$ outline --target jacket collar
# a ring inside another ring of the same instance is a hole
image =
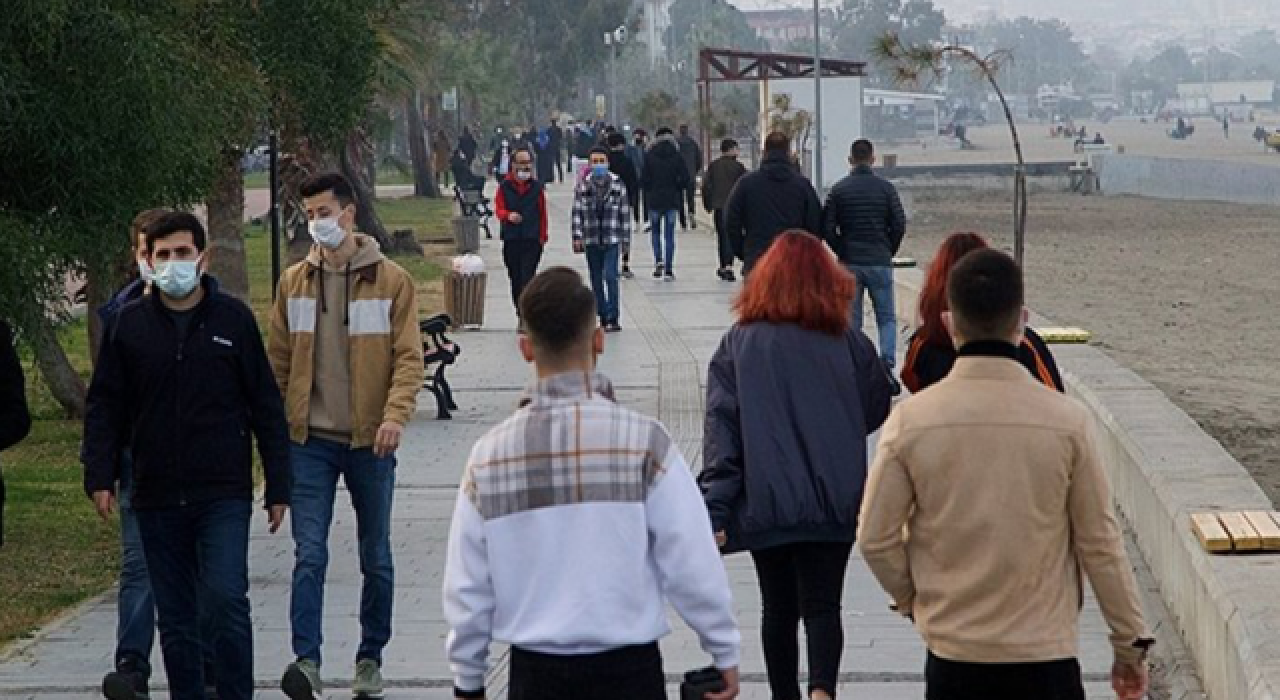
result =
[[[861,164],[854,166],[853,173],[859,175],[869,175],[874,174],[871,166],[864,164]]]
[[[220,284],[216,278],[207,272],[201,276],[200,285],[205,291],[204,298],[190,311],[197,311],[202,310],[211,305],[220,292]],[[164,305],[162,295],[158,290],[149,296],[154,308],[161,311],[165,311],[169,308]]]
[[[592,399],[598,396],[615,402],[615,392],[611,381],[600,372],[570,372],[556,375],[540,380],[531,388],[521,405],[546,405],[554,402],[579,399]]]
[[[1018,360],[1018,348],[1012,344],[996,341],[979,341],[965,344],[957,353],[957,360],[948,378],[967,379],[980,379],[1035,382],[1034,378]]]

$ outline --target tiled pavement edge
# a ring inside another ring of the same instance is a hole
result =
[[[482,246],[490,271],[485,330],[457,334],[464,355],[451,373],[461,408],[452,422],[436,422],[431,397],[423,395],[417,419],[408,427],[400,457],[393,526],[397,576],[395,634],[383,664],[391,698],[447,698],[451,680],[442,650],[445,633],[439,594],[447,529],[461,469],[473,441],[512,410],[531,373],[515,352],[515,319],[497,242]],[[715,280],[715,245],[706,226],[678,236],[677,282],[650,280],[648,236],[636,237],[632,258],[642,277],[622,285],[624,332],[610,337],[600,368],[614,379],[622,402],[663,419],[695,469],[700,468],[704,369],[730,319],[729,301],[737,286]],[[0,698],[95,698],[102,674],[109,668],[114,641],[115,603],[113,591],[63,616],[29,640],[0,653]],[[922,698],[923,649],[913,628],[886,609],[886,600],[859,557],[854,557],[843,597],[846,639],[841,696],[893,700]],[[254,527],[250,564],[259,698],[282,697],[276,689],[282,667],[290,660],[288,612],[292,543],[287,531],[271,537],[260,515]],[[348,697],[352,658],[358,641],[357,611],[360,581],[354,545],[354,520],[349,505],[340,497],[331,539],[331,560],[325,622],[327,698]],[[768,698],[759,639],[759,597],[749,557],[738,555],[726,559],[744,638],[744,699]],[[1110,653],[1097,605],[1090,599],[1082,626],[1082,659],[1091,698],[1109,698]],[[584,270],[583,259],[568,252],[569,186],[550,187],[552,242],[542,266],[564,264]],[[674,633],[661,645],[673,685],[680,672],[707,664],[692,633],[672,614]],[[505,697],[505,654],[496,647],[490,697]],[[1157,596],[1146,595],[1149,610],[1161,611]],[[153,686],[163,690],[163,673],[159,670]],[[1165,645],[1171,625],[1158,630]]]

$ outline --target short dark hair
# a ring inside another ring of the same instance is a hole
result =
[[[151,250],[157,241],[165,239],[174,234],[182,232],[191,232],[194,244],[198,251],[204,252],[207,245],[207,236],[204,226],[196,216],[188,212],[167,212],[157,217],[147,224],[145,229],[147,250]]]
[[[591,155],[600,154],[609,157],[609,152],[606,148],[599,146],[595,146],[589,151],[588,158]]]
[[[328,172],[313,176],[305,181],[300,188],[301,197],[307,198],[317,196],[330,191],[343,207],[355,204],[354,190],[347,178],[340,173],[334,172]]]
[[[1005,340],[1016,330],[1024,304],[1024,287],[1021,269],[1009,255],[993,249],[979,249],[964,255],[951,270],[947,284],[947,297],[956,331],[968,341],[991,340]]]
[[[871,141],[864,139],[859,139],[852,144],[851,153],[853,160],[857,163],[869,163],[874,157],[874,147]]]
[[[562,355],[584,339],[594,330],[597,310],[594,293],[585,285],[579,273],[567,267],[553,267],[540,273],[526,286],[519,299],[520,317],[527,333],[536,348],[556,356]]]
[[[766,152],[777,151],[790,152],[791,139],[786,133],[775,131],[767,135],[764,147]]]
[[[673,135],[672,129],[668,127],[660,127],[656,132],[656,137],[661,137],[667,135]]]
[[[615,132],[609,135],[607,142],[609,147],[614,148],[626,145],[626,138],[623,134]]]
[[[735,140],[731,138],[726,138],[721,143],[720,147],[721,153],[727,153],[739,147],[739,143]]]
[[[145,236],[148,232],[150,226],[160,217],[170,212],[170,210],[163,208],[155,208],[145,210],[136,215],[131,223],[129,231],[131,248],[138,246],[138,236]]]

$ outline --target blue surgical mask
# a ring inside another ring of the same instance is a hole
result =
[[[138,260],[137,263],[139,273],[139,277],[143,283],[148,284],[152,283],[155,275],[154,270],[148,262],[144,260]]]
[[[200,281],[201,273],[199,269],[200,259],[189,261],[171,261],[158,264],[154,276],[154,283],[157,288],[168,297],[175,299],[185,299],[193,293]]]
[[[591,172],[593,177],[600,180],[606,179],[609,174],[609,166],[597,164],[598,165],[592,165]]]

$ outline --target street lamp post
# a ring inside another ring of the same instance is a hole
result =
[[[814,171],[814,185],[821,196],[823,188],[823,134],[822,101],[821,27],[820,0],[814,0],[814,121],[816,142],[813,155]]]

